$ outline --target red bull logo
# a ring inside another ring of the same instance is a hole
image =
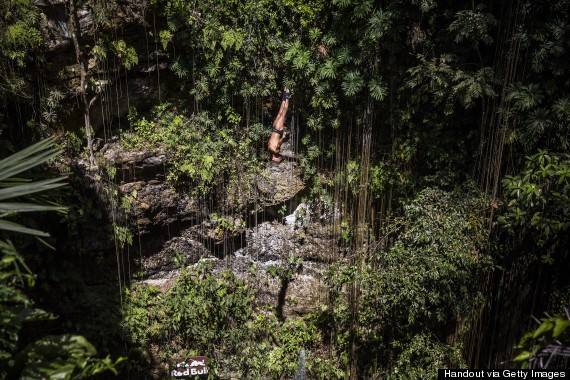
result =
[[[171,377],[176,378],[188,378],[193,376],[206,375],[208,374],[207,361],[207,357],[203,356],[196,356],[194,357],[189,357],[185,360],[179,361],[173,364],[170,371]]]

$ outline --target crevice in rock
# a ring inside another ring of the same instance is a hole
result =
[[[284,308],[286,300],[286,295],[290,280],[288,277],[282,277],[281,280],[281,284],[278,295],[277,300],[276,314],[278,319],[282,321],[286,320],[285,319],[284,312]]]

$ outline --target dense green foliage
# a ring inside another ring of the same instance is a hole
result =
[[[190,270],[183,269],[183,273],[165,294],[154,287],[142,284],[136,286],[129,292],[125,309],[125,325],[127,334],[135,349],[132,353],[139,358],[131,363],[144,370],[152,361],[167,362],[193,355],[207,355],[210,376],[216,378],[238,377],[251,379],[268,378],[290,378],[296,369],[300,352],[303,348],[311,350],[306,365],[315,378],[341,378],[344,372],[333,361],[319,356],[311,349],[317,348],[322,337],[312,317],[280,323],[272,311],[255,307],[254,300],[256,292],[251,285],[239,279],[229,270],[216,275],[206,260]]]
[[[548,240],[559,239],[570,226],[570,155],[563,153],[550,153],[546,151],[541,151],[531,157],[527,157],[525,168],[515,176],[508,176],[502,181],[507,193],[507,211],[504,216],[498,219],[509,229],[522,229],[521,234],[532,234],[536,242],[543,246]]]
[[[3,0],[0,4],[2,15],[0,19],[0,49],[3,53],[3,58],[0,62],[0,99],[4,100],[4,98],[14,94],[26,96],[25,70],[33,63],[42,61],[40,49],[45,43],[39,29],[39,23],[41,16],[41,12],[27,0],[17,1]]]
[[[379,254],[362,270],[338,261],[328,276],[332,309],[324,308],[314,315],[281,324],[270,310],[256,310],[253,305],[255,291],[231,272],[214,276],[207,261],[183,274],[165,294],[155,288],[144,285],[135,286],[128,295],[125,323],[130,342],[142,349],[138,363],[143,368],[154,360],[166,361],[181,355],[207,354],[215,377],[225,378],[231,373],[238,373],[241,378],[279,378],[291,376],[296,368],[299,349],[306,349],[308,353],[307,368],[317,378],[344,378],[350,354],[350,341],[357,340],[360,370],[371,377],[383,373],[394,378],[423,378],[438,368],[466,366],[461,354],[461,339],[475,310],[482,306],[482,295],[477,288],[477,278],[489,268],[490,258],[482,250],[486,243],[484,211],[485,203],[474,191],[471,198],[463,199],[464,192],[448,193],[428,188],[405,208],[405,214],[390,227],[398,231],[398,239],[393,247]],[[338,359],[335,366],[322,352],[318,343],[329,334],[335,338],[331,344]],[[355,317],[349,301],[349,290],[355,286],[360,288],[360,304]],[[293,281],[296,275],[282,269],[275,269],[276,273]],[[356,323],[356,331],[350,327]]]
[[[137,192],[119,199],[117,170],[97,154],[100,172],[88,174],[104,181],[101,199],[88,199],[91,193],[82,193],[85,206],[67,218],[71,240],[84,239],[77,231],[92,212],[113,236],[116,251],[97,251],[100,261],[117,256],[119,294],[125,298],[123,326],[136,374],[178,355],[207,354],[211,360],[212,377],[285,378],[293,375],[301,348],[308,350],[307,366],[313,378],[427,378],[436,368],[499,365],[515,357],[513,336],[523,336],[517,361],[535,365],[554,339],[567,334],[567,317],[546,317],[538,328],[525,336],[529,314],[558,313],[568,306],[570,148],[570,0],[470,1],[398,0],[378,2],[370,0],[207,0],[201,1],[153,0],[144,5],[143,20],[134,38],[123,31],[135,28],[123,2],[66,1],[64,41],[74,63],[48,78],[49,12],[25,0],[0,0],[0,149],[0,156],[40,135],[59,135],[70,160],[94,151],[89,118],[97,107],[103,116],[93,132],[105,142],[118,133],[122,149],[165,154],[165,181],[174,188],[189,188],[193,197],[204,201],[212,237],[219,241],[243,231],[265,154],[265,143],[282,87],[290,87],[293,95],[287,127],[295,128],[297,161],[312,201],[340,211],[335,226],[340,253],[327,257],[332,264],[326,278],[330,297],[313,315],[282,321],[271,310],[257,309],[254,287],[229,272],[215,274],[207,265],[186,271],[171,289],[164,293],[141,284],[127,284],[120,266],[134,261],[129,254],[138,231],[127,219]],[[17,271],[25,264],[8,240],[2,241],[5,296],[32,317],[48,315],[36,311],[16,279],[32,279]],[[20,187],[0,188],[0,229],[43,235],[41,226],[24,227],[15,212],[59,209],[42,198],[42,205],[6,203],[3,197]],[[131,105],[128,93],[131,79],[156,83],[157,95]],[[72,337],[82,360],[93,354],[92,346]],[[79,35],[79,13],[94,15],[85,35]],[[267,271],[292,281],[295,274],[286,267]],[[47,179],[37,189],[52,191],[60,182]],[[128,15],[128,28],[119,27],[114,14]],[[17,349],[9,338],[3,353]],[[21,326],[17,322],[9,334],[13,338]],[[85,123],[84,136],[76,132]]]
[[[122,142],[126,147],[154,150],[161,149],[172,163],[166,178],[173,183],[185,181],[190,181],[197,193],[207,193],[216,185],[220,186],[227,185],[235,189],[238,185],[245,194],[249,189],[246,183],[238,183],[245,178],[250,177],[259,170],[255,153],[255,143],[262,141],[259,128],[254,127],[248,132],[236,128],[240,121],[239,115],[226,115],[229,123],[225,126],[211,119],[206,112],[188,116],[186,110],[178,110],[171,104],[165,103],[155,107],[151,116],[152,122],[144,117],[138,117],[135,110],[131,110],[130,119],[134,131],[123,136]]]
[[[483,250],[486,242],[483,213],[485,202],[475,194],[464,200],[464,192],[448,193],[433,189],[426,189],[418,195],[417,199],[406,206],[402,219],[397,220],[391,227],[398,231],[398,237],[394,245],[387,250],[376,253],[370,263],[358,270],[356,266],[339,265],[331,271],[328,281],[331,287],[333,328],[337,333],[337,340],[340,346],[345,346],[354,339],[358,342],[359,350],[357,355],[362,371],[372,377],[376,374],[372,363],[379,365],[378,369],[394,367],[386,374],[398,378],[424,378],[426,373],[433,373],[434,368],[466,366],[460,354],[461,336],[483,300],[477,286],[477,278],[489,268],[490,258]],[[350,290],[356,288],[359,293],[359,304],[356,315],[349,302]],[[430,360],[416,360],[424,356]],[[390,363],[390,358],[397,358],[395,362]],[[357,329],[350,329],[356,323]]]

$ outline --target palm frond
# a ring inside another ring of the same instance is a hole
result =
[[[337,76],[337,72],[338,64],[332,59],[328,59],[324,64],[319,70],[319,75],[321,79],[335,79]]]
[[[14,177],[46,162],[57,156],[61,151],[55,147],[54,138],[48,138],[16,153],[0,161],[0,201],[11,200],[10,202],[0,202],[0,230],[45,237],[50,235],[45,232],[27,227],[20,224],[2,219],[6,216],[26,212],[49,211],[64,211],[65,208],[53,203],[38,203],[31,195],[41,192],[49,191],[64,186],[63,177],[54,178],[37,181],[33,181],[27,178],[18,178]],[[28,199],[18,203],[17,198]]]
[[[18,174],[26,171],[34,167],[44,163],[56,157],[60,152],[60,150],[55,148],[53,138],[48,138],[18,152],[0,161],[0,181],[4,180]]]
[[[509,93],[507,95],[507,100],[511,101],[514,109],[520,111],[524,111],[529,110],[538,106],[541,102],[544,97],[540,88],[539,85],[530,83],[528,86],[520,85],[513,86],[509,89]]]
[[[30,195],[39,192],[50,190],[61,187],[65,185],[65,183],[61,182],[65,177],[59,177],[50,179],[22,184],[20,184],[6,188],[0,190],[0,200],[3,200],[17,197]]]
[[[49,233],[34,229],[26,227],[20,224],[0,219],[0,230],[8,231],[13,232],[24,234],[39,236],[44,237],[50,237]]]
[[[388,93],[386,84],[380,78],[376,79],[372,79],[369,84],[369,90],[371,95],[374,99],[378,101],[382,101]]]
[[[61,212],[66,210],[66,208],[62,206],[54,205],[46,205],[27,203],[0,203],[0,213],[9,212],[28,212],[51,211],[59,211]]]
[[[361,75],[358,71],[351,71],[345,75],[344,79],[341,86],[346,96],[353,96],[361,90],[364,85],[364,80]]]

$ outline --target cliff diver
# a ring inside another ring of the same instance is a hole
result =
[[[289,89],[285,88],[282,95],[282,99],[279,111],[273,123],[271,136],[268,141],[268,148],[270,160],[278,164],[282,162],[284,158],[280,153],[280,149],[283,142],[287,136],[287,132],[284,129],[285,121],[289,103],[289,100],[291,96]]]

